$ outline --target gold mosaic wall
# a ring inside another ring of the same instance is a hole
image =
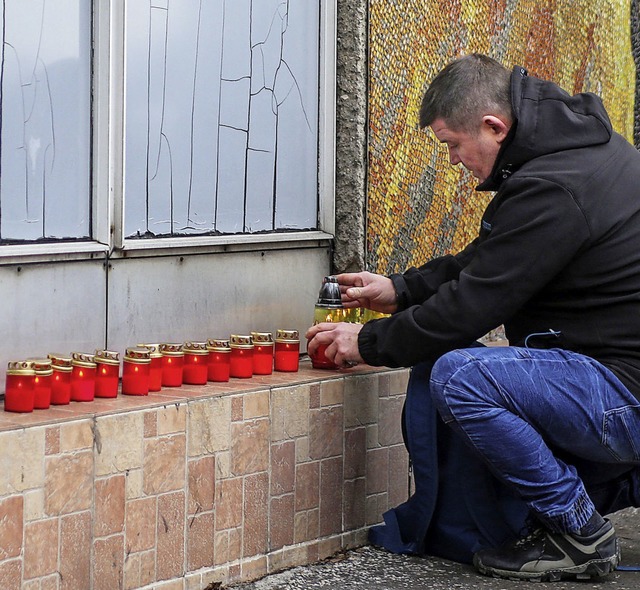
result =
[[[476,236],[481,214],[493,194],[474,192],[476,182],[468,173],[449,164],[447,152],[429,132],[418,129],[418,115],[421,99],[429,81],[451,60],[466,53],[481,52],[496,58],[508,67],[521,64],[534,76],[553,80],[571,93],[591,91],[602,97],[616,130],[632,141],[634,128],[635,67],[631,47],[630,20],[630,0],[384,0],[369,0],[370,31],[369,176],[367,210],[367,269],[384,274],[402,271],[409,266],[417,266],[438,255],[459,250]]]

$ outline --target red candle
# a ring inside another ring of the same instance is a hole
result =
[[[252,332],[251,335],[254,346],[253,359],[253,374],[260,375],[265,375],[272,374],[273,370],[274,352],[274,344],[272,334],[268,332]]]
[[[71,395],[71,400],[80,402],[89,401],[93,401],[95,396],[96,364],[94,361],[94,355],[85,353],[74,352],[72,355]]]
[[[241,335],[231,335],[230,340],[230,377],[239,378],[250,378],[253,374],[253,357],[254,347],[251,336]]]
[[[25,413],[32,412],[34,408],[35,388],[35,371],[33,367],[33,363],[29,361],[12,361],[8,363],[8,368],[6,374],[6,382],[4,407],[5,411]]]
[[[35,373],[34,386],[34,409],[46,409],[50,407],[51,402],[52,380],[52,369],[50,359],[29,359],[33,364]]]
[[[184,359],[183,344],[178,344],[165,343],[160,345],[160,352],[162,356],[162,386],[167,387],[178,387],[182,385],[183,379],[183,371]]]
[[[159,349],[159,344],[139,344],[138,347],[148,348],[150,351],[150,356],[151,358],[149,372],[149,392],[156,392],[161,390],[162,384],[162,356]]]
[[[119,380],[120,363],[119,358],[119,353],[106,350],[96,350],[94,360],[96,364],[95,397],[102,398],[113,398],[117,397]]]
[[[184,355],[183,384],[188,384],[203,385],[207,383],[208,371],[208,351],[206,342],[186,342],[183,347]]]
[[[69,404],[71,396],[71,384],[72,362],[71,357],[57,354],[48,354],[51,360],[53,373],[52,377],[51,398],[51,403],[55,405],[60,405]]]
[[[298,330],[282,330],[278,329],[276,333],[275,350],[275,358],[274,362],[276,371],[287,372],[297,372],[299,369],[299,355],[300,343]]]
[[[149,348],[145,347],[127,348],[123,362],[122,393],[126,395],[148,395],[149,390],[151,359],[151,352]]]
[[[321,344],[316,350],[314,354],[310,356],[312,363],[312,367],[316,368],[325,369],[338,369],[339,367],[325,356],[325,351],[328,345]]]
[[[231,350],[229,344],[229,340],[215,339],[209,339],[207,344],[208,352],[208,381],[217,382],[227,382],[230,378],[230,354]]]

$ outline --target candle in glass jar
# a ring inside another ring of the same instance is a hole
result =
[[[159,344],[138,344],[137,346],[149,349],[151,358],[149,372],[149,392],[156,392],[161,390],[162,384],[162,356],[159,349]]]
[[[183,384],[203,385],[207,383],[208,371],[208,351],[206,342],[186,342],[183,347],[184,355]]]
[[[147,347],[135,347],[126,349],[125,356],[123,360],[122,393],[125,395],[148,395],[149,391],[151,359],[151,350]]]
[[[283,330],[279,329],[276,333],[274,367],[276,371],[285,372],[297,372],[299,369],[299,351],[300,347],[299,332],[296,330]]]
[[[97,368],[96,364],[94,360],[94,355],[86,353],[72,352],[71,398],[71,401],[85,402],[86,401],[93,401],[95,396],[95,384]]]
[[[162,356],[162,387],[178,387],[182,385],[183,379],[184,353],[182,344],[168,343],[160,344],[160,352]]]
[[[228,382],[230,378],[230,354],[231,350],[229,344],[229,340],[225,339],[209,339],[207,343],[208,355],[208,381],[215,382]]]
[[[32,412],[34,408],[35,386],[35,371],[33,367],[33,363],[29,361],[10,361],[8,365],[6,376],[5,394],[4,407],[5,411],[24,413]]]
[[[272,374],[273,370],[273,366],[274,344],[271,332],[252,332],[251,335],[254,346],[253,357],[253,374],[258,375],[265,375]]]
[[[46,409],[50,407],[51,402],[52,376],[53,373],[50,359],[46,358],[42,359],[27,359],[32,362],[35,373],[34,386],[34,409]]]
[[[250,378],[253,374],[253,359],[254,347],[251,336],[245,335],[230,335],[230,377],[239,378]]]
[[[95,392],[95,397],[100,398],[113,398],[117,397],[118,390],[120,366],[119,353],[107,350],[96,350],[94,357],[94,361],[96,365]]]
[[[51,361],[53,374],[52,376],[51,397],[51,404],[58,405],[62,405],[69,404],[71,396],[71,384],[72,362],[71,356],[61,355],[62,354],[51,353],[48,356]]]

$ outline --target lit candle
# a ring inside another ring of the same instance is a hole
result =
[[[209,339],[207,344],[208,354],[208,381],[217,382],[228,382],[230,378],[230,354],[231,350],[229,344],[229,340],[221,339]]]
[[[276,333],[275,350],[275,370],[283,372],[297,372],[299,369],[299,353],[300,345],[299,334],[297,330],[283,330],[279,329]]]
[[[159,344],[139,344],[138,347],[149,348],[151,359],[149,373],[149,392],[156,392],[161,390],[162,384],[162,356],[159,349]]]
[[[243,335],[230,335],[230,377],[239,378],[250,378],[253,374],[253,359],[254,347],[251,336]]]
[[[162,386],[167,387],[177,387],[182,386],[183,378],[184,353],[182,344],[164,343],[160,345],[160,352],[162,356]]]
[[[34,408],[35,386],[35,371],[33,367],[33,363],[29,361],[12,361],[8,363],[8,368],[6,374],[6,381],[4,407],[5,411],[25,413],[32,412]]]
[[[272,374],[273,370],[274,344],[271,332],[252,332],[251,335],[254,346],[253,359],[253,374],[260,375],[265,375]]]
[[[126,395],[148,395],[149,390],[151,359],[151,350],[147,347],[136,347],[132,348],[127,348],[123,362],[122,393]]]
[[[72,355],[71,395],[71,401],[85,402],[86,401],[93,401],[95,396],[95,384],[97,367],[94,361],[94,355],[85,353],[74,352]]]
[[[186,342],[183,347],[184,355],[183,384],[189,384],[202,385],[207,383],[208,371],[208,351],[206,342]]]
[[[45,409],[49,408],[51,403],[52,377],[53,372],[50,359],[27,359],[32,362],[35,373],[34,386],[34,409]]]
[[[51,399],[51,403],[55,405],[62,405],[69,404],[71,396],[71,384],[72,362],[71,356],[56,354],[51,354],[47,355],[51,359],[53,373],[52,378]]]
[[[119,353],[107,350],[96,350],[94,357],[94,361],[97,365],[96,369],[95,388],[95,397],[100,398],[113,398],[117,397],[119,380],[120,363],[119,358]]]

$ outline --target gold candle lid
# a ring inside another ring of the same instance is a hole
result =
[[[200,355],[208,354],[207,345],[207,341],[201,342],[195,342],[189,341],[191,342],[185,342],[183,348],[184,352],[189,354],[193,354]]]
[[[207,346],[208,350],[218,352],[230,352],[230,344],[228,339],[208,339]]]
[[[276,333],[276,342],[291,343],[299,343],[299,332],[296,330],[278,329]]]
[[[251,332],[252,342],[253,340],[254,345],[266,345],[273,344],[273,337],[271,332]]]
[[[142,364],[151,363],[151,352],[149,348],[145,347],[131,347],[126,349],[124,361]]]
[[[37,376],[38,375],[45,376],[53,374],[52,364],[50,358],[35,358],[26,360],[33,363],[33,368]]]
[[[35,372],[34,365],[32,361],[8,361],[7,375],[35,376]]]
[[[160,352],[160,344],[155,343],[153,344],[149,344],[146,343],[142,344],[138,344],[135,346],[143,348],[148,348],[150,351],[150,355],[152,359],[155,358],[159,358],[162,356]]]
[[[95,351],[94,362],[99,363],[113,365],[119,365],[119,354],[118,352],[102,349]]]
[[[230,337],[230,348],[240,348],[249,349],[253,348],[252,336],[248,335],[242,335],[232,334]]]
[[[72,365],[72,356],[58,353],[49,353],[47,357],[51,360],[52,368],[59,369],[64,371],[70,369]]]
[[[81,367],[90,368],[95,368],[96,364],[94,360],[94,356],[93,354],[77,352],[72,352],[72,365]]]
[[[183,343],[162,343],[159,347],[161,354],[165,356],[184,356],[183,347]]]

